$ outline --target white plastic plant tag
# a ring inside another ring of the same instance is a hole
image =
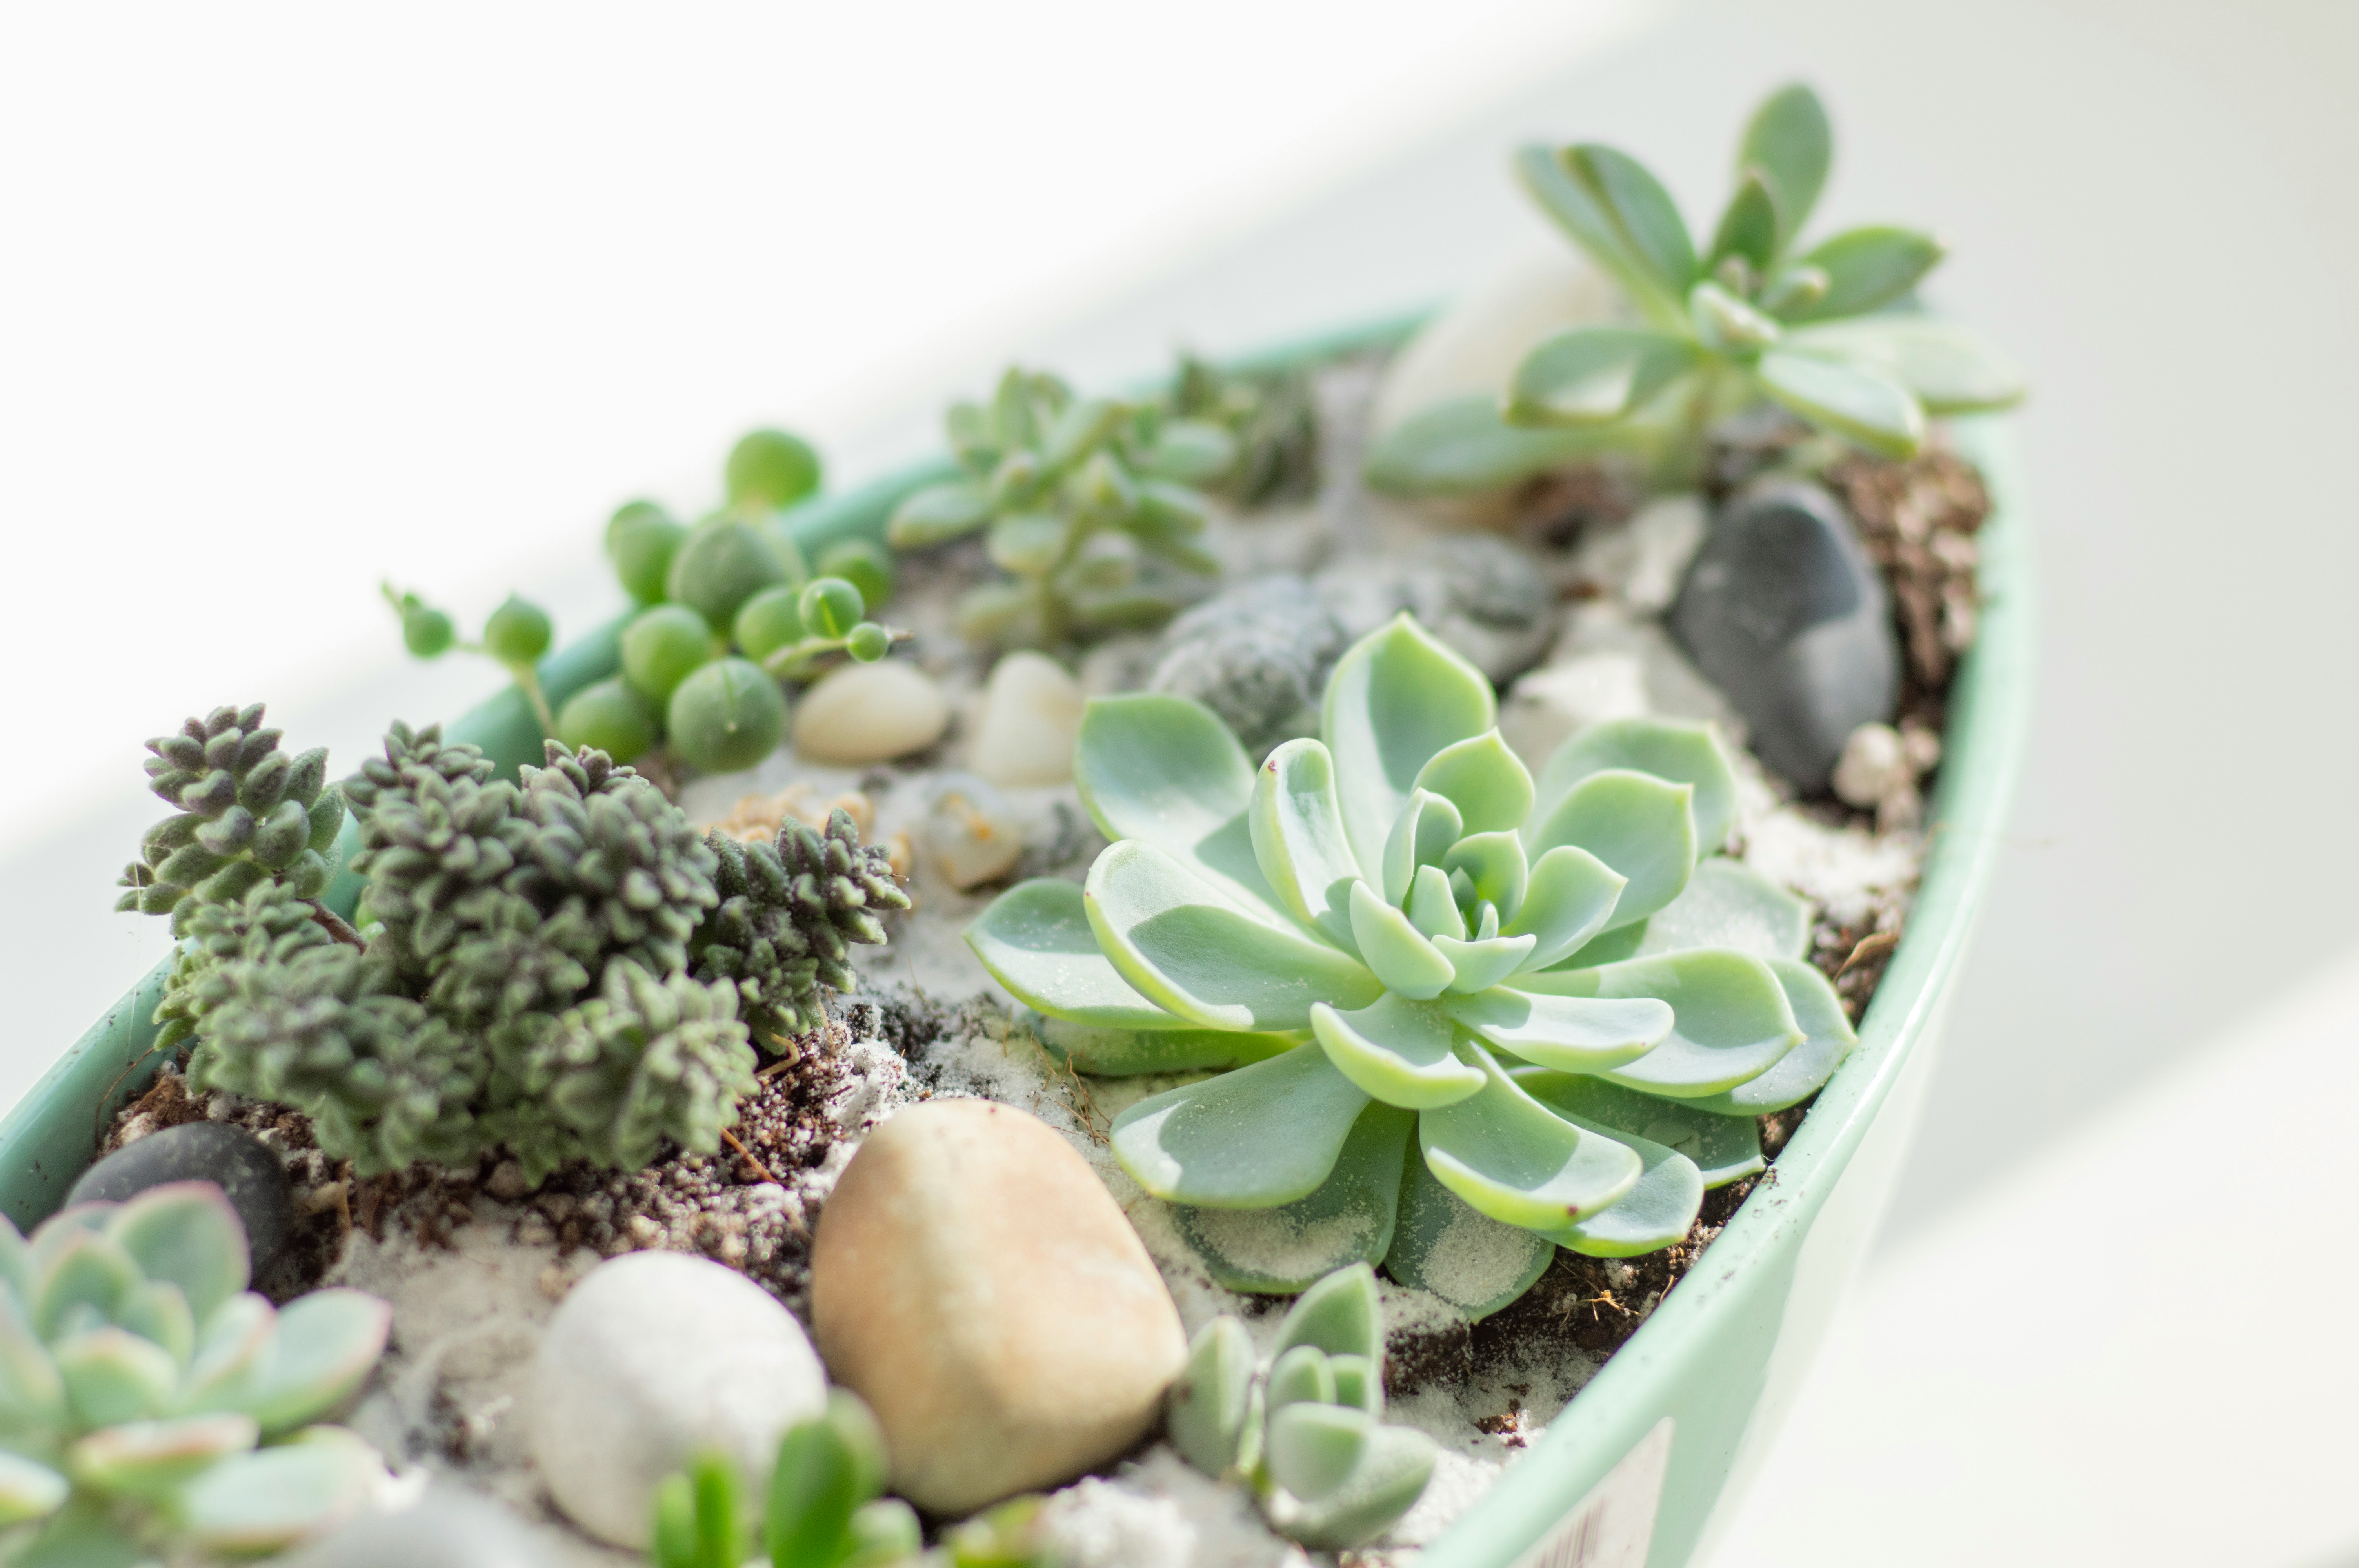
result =
[[[1666,1415],[1548,1534],[1515,1562],[1514,1568],[1645,1568],[1675,1427],[1672,1419]]]

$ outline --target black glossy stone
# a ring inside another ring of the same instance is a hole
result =
[[[1692,564],[1668,617],[1669,628],[1702,673],[1720,687],[1751,727],[1751,747],[1763,762],[1806,794],[1823,794],[1844,741],[1860,723],[1890,720],[1900,692],[1901,657],[1885,585],[1836,499],[1816,484],[1782,479],[1752,486],[1725,505]]]
[[[202,1121],[165,1129],[138,1139],[92,1165],[69,1190],[67,1204],[101,1200],[122,1202],[151,1187],[179,1181],[210,1181],[219,1186],[239,1216],[247,1232],[253,1272],[257,1278],[276,1258],[294,1220],[292,1187],[276,1153],[250,1132],[227,1123]]]

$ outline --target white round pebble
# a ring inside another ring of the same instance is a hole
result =
[[[920,825],[919,837],[925,868],[962,892],[999,879],[1013,870],[1024,849],[1022,825],[1003,796],[989,784],[971,774],[941,774],[930,793],[928,815]]]
[[[1855,806],[1871,809],[1894,794],[1913,785],[1917,773],[1899,731],[1888,725],[1872,722],[1859,725],[1848,736],[1833,768],[1832,784],[1836,796]]]
[[[701,1450],[716,1449],[734,1457],[743,1476],[766,1476],[786,1427],[823,1409],[827,1384],[819,1359],[793,1315],[758,1285],[719,1263],[686,1254],[645,1250],[613,1259],[591,1271],[566,1296],[546,1330],[533,1367],[527,1416],[529,1446],[545,1483],[563,1511],[587,1531],[619,1547],[645,1549],[656,1486]]]
[[[972,771],[992,784],[1013,787],[1060,784],[1072,778],[1072,756],[1086,699],[1081,685],[1056,661],[1037,652],[1016,651],[1003,656],[993,670],[983,700],[982,716],[970,754]]]
[[[931,678],[908,660],[886,659],[872,664],[849,663],[829,673],[804,693],[793,711],[792,741],[798,758],[806,762],[856,767],[904,756],[932,745],[946,731],[951,713],[948,699]]]

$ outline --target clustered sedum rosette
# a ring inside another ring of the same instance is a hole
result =
[[[1799,958],[1808,926],[1800,902],[1717,854],[1734,822],[1735,786],[1707,728],[1639,719],[1596,726],[1572,738],[1534,778],[1497,734],[1495,694],[1483,675],[1404,615],[1347,652],[1325,692],[1321,737],[1285,743],[1256,770],[1211,711],[1181,697],[1131,694],[1093,703],[1076,747],[1076,784],[1109,845],[1081,885],[1041,879],[1012,888],[967,933],[993,976],[1033,1011],[1043,1044],[1083,1070],[1110,1075],[1227,1069],[1139,1101],[1114,1121],[1114,1153],[1146,1190],[1178,1206],[1180,1228],[1231,1288],[1289,1292],[1352,1260],[1375,1262],[1479,1317],[1528,1289],[1558,1247],[1609,1257],[1653,1251],[1686,1235],[1707,1188],[1761,1168],[1754,1118],[1814,1094],[1854,1042],[1831,986]]]

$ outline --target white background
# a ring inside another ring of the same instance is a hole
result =
[[[612,608],[595,564],[599,521],[631,493],[704,504],[729,439],[757,420],[809,430],[848,479],[922,447],[940,403],[1019,352],[1098,383],[1152,366],[1180,341],[1216,351],[1444,296],[1548,236],[1504,177],[1506,149],[1529,135],[1613,139],[1658,168],[1702,225],[1745,107],[1771,84],[1805,73],[1830,97],[1841,138],[1825,220],[1930,222],[1954,244],[1939,292],[2027,362],[2038,394],[2020,421],[2041,536],[2043,702],[2017,818],[1886,1249],[1726,1563],[2232,1563],[2309,1568],[2359,1548],[2348,1309],[2358,1278],[2338,1121],[2359,1029],[2359,982],[2333,961],[2359,942],[2354,492],[2359,9],[2335,0],[2085,0],[1264,4],[305,8],[16,6],[0,21],[0,470],[15,746],[0,777],[0,1099],[13,1098],[162,948],[158,924],[108,914],[109,881],[157,807],[136,795],[137,740],[212,703],[266,697],[298,737],[350,759],[390,717],[451,714],[497,683],[479,667],[404,665],[374,584],[388,574],[475,618],[516,585],[581,628]]]

